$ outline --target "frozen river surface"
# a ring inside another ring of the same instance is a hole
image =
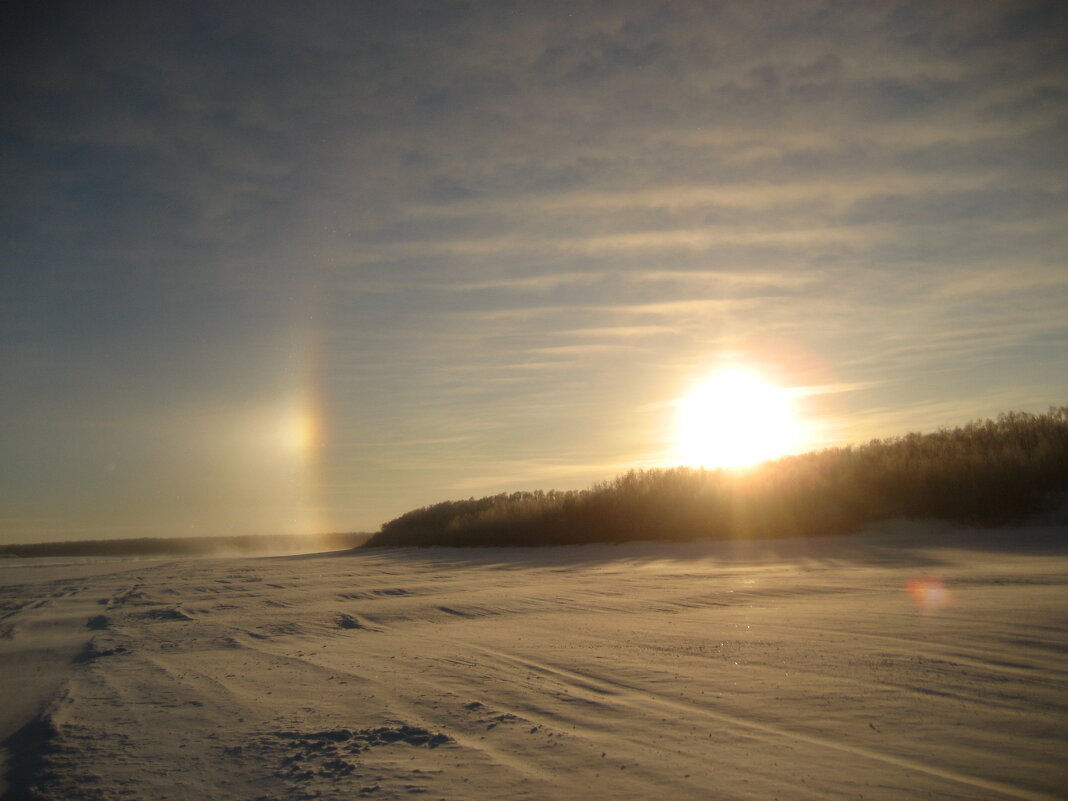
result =
[[[302,557],[173,561],[13,561],[0,565],[0,728],[7,773],[3,799],[100,799],[514,799],[1051,799],[1068,797],[1068,536],[1065,528],[976,533],[908,530],[903,525],[860,537],[741,545],[689,543],[539,549],[366,551]]]

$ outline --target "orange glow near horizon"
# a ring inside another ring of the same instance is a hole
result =
[[[794,452],[802,442],[802,427],[797,418],[793,395],[790,390],[775,385],[754,370],[739,368],[727,368],[718,371],[694,387],[689,394],[678,402],[676,449],[679,462],[688,466],[716,468],[744,467]]]

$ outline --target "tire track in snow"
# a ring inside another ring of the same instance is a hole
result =
[[[1026,801],[1060,801],[1056,796],[1020,788],[995,780],[987,779],[932,765],[907,757],[900,756],[759,722],[656,695],[637,687],[572,669],[558,667],[478,646],[472,644],[472,648],[488,657],[511,663],[555,679],[579,696],[585,693],[594,695],[599,703],[618,703],[636,707],[655,707],[694,714],[744,729],[775,737],[792,740],[857,756],[983,790]]]

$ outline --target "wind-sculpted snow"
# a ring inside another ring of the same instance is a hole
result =
[[[756,543],[649,543],[526,550],[388,550],[287,558],[4,565],[0,570],[0,664],[5,702],[0,731],[7,759],[5,801],[381,799],[856,799],[1063,799],[1068,731],[1068,550],[1062,530],[1019,530],[995,536],[943,531]]]

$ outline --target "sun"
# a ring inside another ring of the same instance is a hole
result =
[[[793,397],[790,391],[772,384],[755,371],[737,368],[719,370],[696,386],[678,405],[677,453],[681,462],[689,466],[720,467],[743,467],[791,453],[800,439],[800,427],[795,417]]]

